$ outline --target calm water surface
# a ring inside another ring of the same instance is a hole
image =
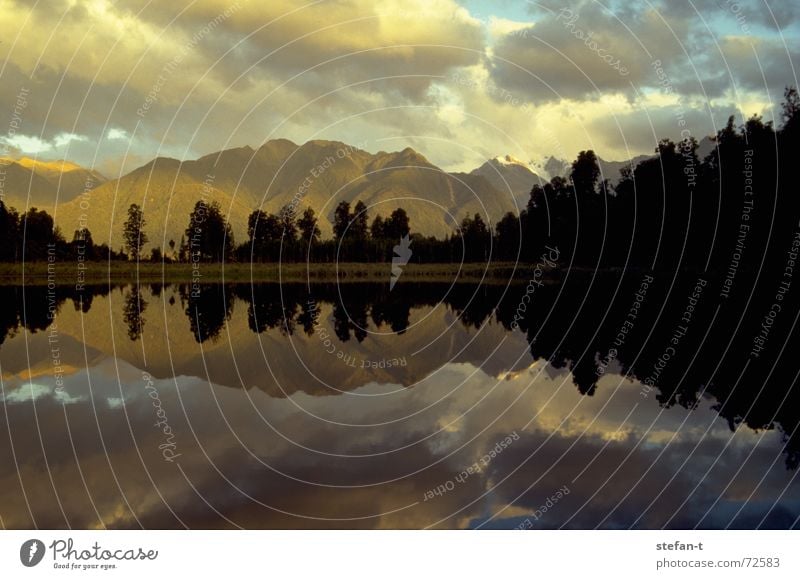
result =
[[[1,287],[0,357],[3,409],[0,442],[0,516],[6,528],[209,528],[423,528],[717,528],[797,528],[800,511],[797,440],[796,349],[791,351],[794,312],[784,313],[760,358],[750,356],[759,314],[743,322],[714,297],[710,282],[696,295],[696,279],[680,284],[633,274],[630,279],[578,280],[543,286],[493,286],[401,283],[390,292],[387,284],[273,285],[164,285],[97,287],[77,294],[71,288]]]

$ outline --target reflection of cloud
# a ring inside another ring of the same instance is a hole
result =
[[[107,399],[107,402],[109,409],[118,409],[124,406],[125,402],[125,399],[118,397],[112,397]]]
[[[71,396],[67,391],[32,382],[28,382],[15,388],[2,399],[7,403],[24,403],[38,400],[44,397],[51,397],[56,401],[62,404],[73,404],[87,400],[84,396]]]
[[[51,388],[44,385],[30,382],[19,386],[5,395],[4,400],[6,402],[17,402],[17,403],[35,400],[40,397],[51,394]]]
[[[442,521],[441,526],[514,526],[557,489],[569,485],[570,495],[534,526],[592,527],[607,517],[604,527],[626,527],[642,515],[639,526],[658,527],[675,515],[671,525],[689,527],[721,496],[705,523],[723,527],[751,493],[755,493],[742,522],[765,514],[792,474],[783,469],[778,433],[770,432],[759,445],[760,433],[740,429],[726,449],[731,433],[715,413],[702,406],[694,412],[642,403],[631,413],[640,398],[641,385],[612,375],[603,376],[595,397],[581,397],[562,375],[550,380],[534,366],[514,380],[496,380],[468,364],[446,365],[435,378],[399,393],[394,386],[368,385],[356,392],[373,396],[339,395],[319,398],[300,393],[289,399],[273,399],[261,393],[209,386],[202,380],[182,378],[155,382],[181,452],[181,467],[203,498],[238,525],[252,527],[423,527]],[[153,427],[153,407],[142,386],[137,370],[121,365],[123,409],[111,394],[118,387],[112,367],[92,371],[93,392],[108,399],[108,409],[85,402],[86,380],[70,380],[67,387],[72,398],[83,396],[84,403],[71,405],[69,419],[90,493],[106,526],[179,527],[153,488],[153,483],[182,522],[190,526],[214,527],[226,524],[203,503],[159,453],[160,431]],[[74,463],[59,404],[39,395],[37,411],[50,467],[73,527],[96,526]],[[19,467],[29,496],[37,498],[37,523],[63,527],[49,509],[45,482],[35,476],[34,465],[41,451],[36,440],[20,435],[13,438],[17,455],[27,457]],[[455,477],[515,430],[520,436],[481,470],[459,482]],[[0,470],[0,497],[6,505],[16,504],[13,461],[3,461]],[[8,406],[11,431],[20,434],[30,415],[24,404]],[[109,477],[109,459],[135,514],[130,512]],[[456,481],[452,490],[426,502],[424,493],[448,481]],[[3,513],[8,526],[26,526],[25,513]],[[368,428],[345,427],[313,418],[312,414],[347,423],[377,424]],[[787,500],[775,513],[786,519],[800,507]],[[107,458],[94,427],[94,411],[104,440],[112,453]],[[650,504],[662,488],[665,495]],[[707,428],[711,435],[698,444]],[[208,458],[225,477],[216,474]]]
[[[160,292],[166,310],[149,323],[143,343],[109,338],[126,334],[124,321],[107,313],[121,309],[124,291],[96,297],[88,314],[62,307],[58,321],[62,363],[83,369],[65,374],[63,391],[57,395],[45,372],[35,381],[16,372],[3,376],[9,421],[0,430],[9,432],[27,494],[36,499],[35,522],[22,510],[4,510],[4,521],[11,527],[64,526],[48,479],[41,476],[44,452],[72,527],[118,526],[180,527],[167,504],[187,526],[224,527],[224,521],[208,508],[158,449],[164,440],[141,370],[146,349],[148,373],[159,378],[154,385],[179,449],[181,467],[202,497],[238,525],[256,527],[422,527],[513,526],[567,483],[571,494],[536,527],[625,527],[636,521],[642,527],[675,526],[691,526],[721,497],[702,525],[725,526],[753,492],[738,526],[765,514],[793,473],[786,473],[779,430],[757,433],[742,427],[733,435],[705,398],[696,410],[662,409],[655,400],[641,398],[641,385],[609,372],[601,378],[595,396],[580,397],[567,370],[553,371],[547,363],[533,363],[520,333],[505,333],[496,323],[485,323],[479,335],[462,327],[446,310],[389,341],[371,335],[361,343],[338,343],[365,357],[414,348],[445,331],[446,339],[408,363],[419,379],[401,388],[389,373],[368,373],[338,364],[319,347],[317,336],[293,335],[293,345],[311,370],[350,390],[342,395],[307,386],[309,374],[296,359],[289,340],[276,329],[256,335],[247,329],[247,308],[237,300],[226,332],[214,343],[196,344],[179,301],[169,307],[170,289]],[[0,350],[0,366],[9,371],[30,352],[30,364],[43,368],[51,362],[47,331],[10,337]],[[474,474],[435,500],[423,500],[426,492],[454,479],[513,431],[520,436],[480,473]],[[23,509],[10,445],[0,445],[0,503]],[[288,397],[241,386],[261,386],[266,380],[265,352]],[[784,498],[769,519],[774,526],[800,511],[800,505]],[[431,311],[427,307],[411,311],[412,323]],[[102,519],[96,521],[81,476]],[[70,335],[85,335],[86,350]],[[41,425],[41,441],[31,428],[32,423]],[[331,306],[324,302],[325,321]]]

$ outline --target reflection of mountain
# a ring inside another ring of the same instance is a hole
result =
[[[155,286],[149,289],[116,288],[86,312],[63,305],[66,298],[81,299],[60,287],[58,317],[58,341],[77,346],[64,349],[62,366],[78,369],[86,364],[80,342],[86,343],[90,364],[101,353],[119,358],[160,378],[181,375],[197,376],[221,385],[261,389],[271,395],[283,397],[299,391],[317,395],[334,394],[363,386],[371,382],[414,385],[439,368],[444,361],[475,364],[492,376],[503,376],[531,365],[522,334],[507,338],[503,327],[490,318],[492,307],[482,289],[460,285],[449,291],[445,284],[400,285],[391,293],[387,284],[348,284],[340,297],[336,285],[314,285],[310,292],[300,284],[221,285],[210,284],[193,291],[189,286]],[[22,317],[22,290],[0,287],[18,307],[6,322],[6,342],[0,349],[3,370],[14,375],[27,370],[24,341],[12,339]],[[25,289],[29,330],[49,327],[45,286]],[[47,352],[48,334],[42,332],[28,337],[29,345],[35,352]]]
[[[24,377],[5,378],[2,428],[11,444],[0,444],[0,501],[6,528],[182,528],[246,527],[251,528],[462,528],[482,525],[512,529],[527,520],[538,528],[724,528],[788,528],[797,524],[797,481],[775,460],[780,442],[775,432],[757,433],[746,429],[733,436],[713,412],[663,411],[657,404],[641,403],[640,384],[605,375],[595,396],[583,397],[563,383],[568,373],[550,374],[537,365],[509,380],[497,380],[470,363],[445,364],[418,388],[402,389],[373,383],[342,396],[308,396],[299,391],[289,398],[274,399],[258,391],[222,387],[186,375],[154,380],[123,360],[105,358],[77,376],[68,376],[59,396],[41,375],[30,386]],[[176,464],[163,460],[164,433],[153,425],[161,411],[171,427],[180,457]],[[567,483],[570,495],[534,522],[530,514]],[[510,436],[513,442],[479,470],[466,477],[464,471]],[[453,489],[431,499],[430,491],[446,484]]]
[[[781,315],[773,320],[764,349],[753,355],[777,282],[768,276],[755,291],[749,311],[745,306],[750,296],[744,289],[720,300],[720,278],[687,274],[673,284],[670,277],[637,273],[598,276],[593,281],[575,272],[562,283],[537,287],[530,307],[520,316],[524,285],[510,287],[432,284],[398,286],[402,291],[388,292],[388,284],[320,284],[307,288],[301,284],[207,285],[197,294],[185,286],[153,287],[150,292],[113,291],[90,309],[86,298],[69,291],[58,297],[58,338],[64,346],[61,363],[69,369],[85,366],[82,349],[66,345],[85,343],[91,360],[113,355],[160,378],[186,374],[236,388],[256,388],[279,398],[299,392],[315,395],[335,394],[373,383],[414,385],[436,372],[445,362],[473,364],[492,377],[508,377],[540,360],[554,369],[567,368],[580,393],[594,396],[601,375],[620,372],[643,383],[642,399],[694,409],[705,396],[717,400],[716,410],[734,428],[741,422],[754,429],[780,428],[786,438],[789,467],[798,463],[798,391],[793,388],[796,366],[791,353],[800,348],[792,323],[798,311],[797,302],[782,301]],[[5,342],[0,350],[4,373],[28,372],[26,348],[39,353],[47,350],[48,298],[46,287],[25,289],[25,313],[20,289],[3,288],[6,303],[17,304],[17,311],[4,310]],[[21,324],[31,332],[27,345],[12,335]],[[138,313],[145,302],[148,311],[146,324]],[[513,330],[516,319],[528,338]],[[68,297],[75,307],[62,305]]]
[[[390,293],[387,284],[306,285],[206,285],[198,295],[188,286],[97,287],[94,299],[61,286],[53,298],[45,287],[0,288],[0,318],[3,419],[11,444],[0,444],[0,496],[6,527],[215,527],[236,524],[248,527],[516,527],[569,480],[570,496],[532,524],[537,527],[740,528],[787,528],[797,524],[796,482],[779,459],[783,441],[790,468],[797,460],[798,397],[793,388],[796,366],[780,354],[795,355],[797,338],[786,335],[797,312],[796,304],[776,321],[763,357],[745,364],[759,315],[741,317],[742,299],[734,295],[716,311],[718,279],[708,278],[682,338],[672,344],[698,280],[693,274],[675,282],[657,274],[643,291],[644,272],[593,278],[573,272],[558,284],[537,286],[519,331],[511,330],[527,286],[484,286],[401,283]],[[485,468],[453,485],[453,490],[428,501],[425,494],[457,476],[511,434],[516,439]],[[155,394],[175,436],[183,477],[162,457],[163,431],[155,427]],[[661,367],[652,390],[643,387],[670,344],[675,350]],[[406,366],[380,367],[379,362],[404,356]],[[56,372],[63,373],[64,390],[54,390]],[[55,327],[46,316],[51,305],[58,310]],[[768,294],[757,290],[753,300],[763,305]],[[632,322],[621,344],[618,335],[627,320]],[[634,319],[628,317],[633,303],[641,303]],[[22,484],[31,508],[21,497]]]

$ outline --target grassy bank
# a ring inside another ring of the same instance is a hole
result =
[[[203,263],[194,271],[191,264],[179,263],[170,264],[121,262],[87,262],[81,276],[75,262],[56,262],[51,273],[46,262],[36,262],[23,264],[0,264],[0,285],[24,285],[47,284],[51,277],[58,285],[93,284],[112,282],[130,282],[138,279],[145,282],[191,282],[196,279],[202,282],[278,282],[303,282],[308,279],[319,282],[389,282],[392,264],[341,263],[308,264],[302,263],[283,264],[267,263],[247,264],[237,263]],[[514,269],[514,263],[494,263],[488,269],[481,263],[461,264],[409,264],[403,267],[400,282],[451,282],[476,283],[485,275],[485,281],[492,283],[507,283]],[[518,275],[519,281],[525,281]]]

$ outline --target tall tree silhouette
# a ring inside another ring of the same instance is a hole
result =
[[[234,242],[232,230],[222,214],[218,203],[214,202],[209,204],[204,201],[198,201],[189,217],[189,223],[185,231],[190,259],[197,261],[221,261],[230,257],[234,248]]]
[[[125,247],[132,259],[139,261],[143,246],[148,242],[148,238],[144,230],[146,223],[141,207],[136,204],[131,204],[128,209],[128,215],[126,220],[123,225],[123,236]]]
[[[0,198],[0,261],[10,262],[18,260],[19,236],[19,214],[12,208],[8,208]]]
[[[334,218],[333,229],[334,237],[337,242],[341,242],[342,239],[350,224],[351,215],[350,214],[350,203],[342,200],[337,206],[334,213]]]
[[[313,241],[315,242],[319,240],[320,234],[315,213],[311,207],[307,207],[298,221],[298,227],[300,231],[300,238],[304,246],[308,246]]]

